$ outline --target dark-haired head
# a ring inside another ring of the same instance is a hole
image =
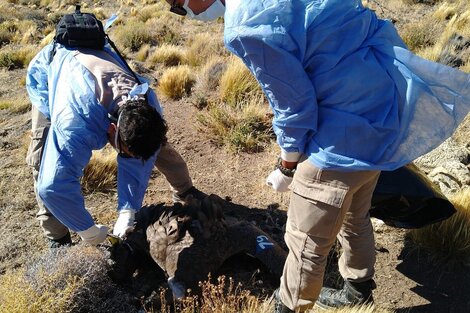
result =
[[[121,106],[118,112],[119,118],[119,125],[118,129],[120,140],[124,144],[134,157],[146,160],[153,156],[158,149],[167,141],[166,135],[167,131],[167,125],[165,121],[155,108],[151,107],[146,100],[130,100]]]

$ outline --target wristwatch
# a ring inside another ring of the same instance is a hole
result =
[[[297,168],[291,169],[287,168],[283,166],[282,165],[282,159],[279,157],[275,166],[275,169],[279,169],[283,175],[287,176],[288,177],[293,177],[295,173],[296,169]]]

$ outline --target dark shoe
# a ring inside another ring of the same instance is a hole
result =
[[[65,235],[65,236],[59,239],[48,239],[49,247],[49,248],[53,249],[66,246],[71,246],[72,244],[71,236],[69,232]]]
[[[322,309],[332,309],[361,304],[369,303],[373,303],[372,290],[377,287],[373,279],[364,282],[358,283],[350,282],[346,280],[342,289],[337,289],[322,287],[319,297],[315,305]]]
[[[273,293],[271,300],[272,302],[274,299],[274,309],[273,313],[294,313],[294,311],[290,310],[288,307],[283,304],[280,298],[279,293],[279,289],[276,289]]]
[[[190,195],[194,198],[200,200],[204,199],[204,198],[208,195],[203,192],[197,189],[197,188],[193,186],[186,191],[180,194],[174,192],[172,198],[174,203],[184,203],[187,196],[188,197]]]

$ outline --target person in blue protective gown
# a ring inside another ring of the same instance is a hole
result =
[[[372,302],[372,297],[375,254],[373,231],[369,215],[371,199],[380,171],[396,170],[436,147],[451,135],[470,110],[470,76],[455,69],[422,59],[409,51],[390,21],[380,19],[358,0],[281,0],[259,1],[221,0],[168,0],[171,12],[199,20],[208,21],[224,16],[224,43],[229,50],[242,59],[262,87],[274,114],[272,125],[280,148],[280,155],[275,170],[267,177],[267,184],[277,191],[291,191],[285,238],[289,253],[279,287],[274,294],[276,301],[275,312],[303,311],[315,304],[323,308],[338,307],[359,303]],[[321,288],[327,256],[337,237],[343,249],[339,262],[340,272],[345,281],[343,289]]]
[[[123,238],[133,227],[135,214],[141,207],[153,166],[163,173],[173,189],[173,201],[182,201],[189,193],[198,198],[205,195],[193,186],[186,163],[166,140],[167,125],[163,118],[162,109],[154,93],[146,83],[140,84],[116,53],[106,45],[103,51],[83,48],[69,48],[54,42],[43,48],[30,63],[27,74],[26,86],[32,103],[32,138],[27,157],[28,164],[32,167],[39,210],[37,216],[51,247],[71,244],[70,230],[77,232],[86,243],[94,245],[104,242],[108,231],[107,227],[95,223],[85,206],[80,183],[84,168],[88,163],[94,150],[101,149],[109,142],[118,152],[117,206],[119,214],[112,233]]]

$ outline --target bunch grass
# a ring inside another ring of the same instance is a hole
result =
[[[179,46],[165,43],[160,46],[148,57],[148,61],[152,67],[157,64],[161,64],[167,67],[175,66],[179,65],[183,63],[184,55],[184,50]]]
[[[154,42],[150,29],[146,27],[145,23],[140,20],[136,18],[128,19],[125,24],[117,25],[112,36],[112,37],[118,46],[131,51],[138,51],[141,46],[145,44],[149,44]]]
[[[166,70],[163,74],[159,82],[159,89],[162,94],[167,97],[175,100],[187,96],[191,93],[191,89],[195,82],[195,76],[193,72],[193,69],[186,65],[179,65],[181,66],[172,67]]]
[[[241,106],[244,100],[257,97],[262,95],[262,91],[258,83],[246,66],[237,58],[232,57],[229,61],[226,69],[220,80],[220,98],[222,101],[235,108]]]
[[[12,70],[21,68],[25,68],[36,54],[38,49],[34,46],[30,45],[24,45],[26,46],[13,47],[11,46],[0,50],[0,67],[8,70]]]
[[[70,248],[62,248],[49,250],[37,260],[33,260],[24,267],[17,270],[8,272],[0,277],[0,313],[29,313],[50,312],[54,313],[77,312],[137,312],[136,308],[129,304],[131,298],[111,282],[106,273],[110,269],[104,252],[95,248],[82,245],[78,245]]]
[[[208,59],[214,56],[220,56],[226,54],[225,50],[221,36],[214,36],[214,34],[203,32],[204,33],[199,33],[190,38],[188,42],[185,55],[186,63],[192,66],[200,66],[206,63]]]
[[[117,181],[117,168],[116,153],[109,145],[106,148],[98,151],[94,151],[90,161],[84,170],[84,174],[81,181],[84,192],[107,191],[112,188],[116,187]]]
[[[447,220],[418,229],[410,231],[409,238],[420,248],[424,249],[430,253],[432,262],[438,265],[457,266],[459,265],[470,266],[470,188],[465,188],[450,199],[457,211],[454,215]]]
[[[22,114],[28,112],[31,108],[31,104],[29,100],[25,97],[22,97],[18,99],[0,99],[0,110],[8,110],[13,113],[20,114]]]
[[[245,101],[240,107],[236,108],[222,103],[218,104],[211,104],[206,111],[198,113],[197,119],[213,142],[221,146],[225,146],[230,150],[234,152],[258,152],[263,150],[273,137],[269,116],[267,113],[267,105],[264,104],[262,97],[256,97]]]

